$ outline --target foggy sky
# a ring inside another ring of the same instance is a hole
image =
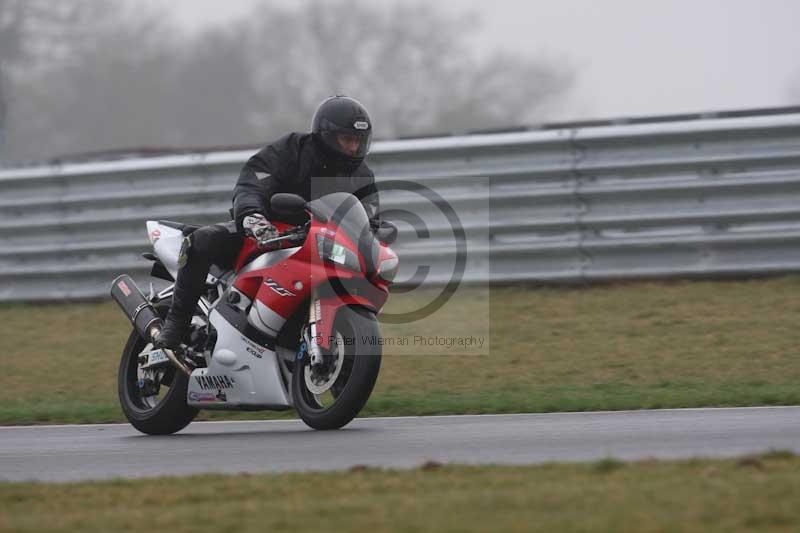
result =
[[[800,16],[800,0],[562,0],[558,2],[526,0],[438,0],[434,3],[445,13],[475,12],[484,27],[473,39],[477,50],[510,50],[523,53],[544,54],[574,66],[578,74],[576,87],[568,101],[550,115],[556,119],[594,118],[778,106],[800,104],[800,38],[797,27]],[[223,3],[218,0],[146,0],[170,12],[187,31],[237,16],[248,11],[259,0],[230,0]],[[282,0],[285,5],[297,5],[297,0]]]

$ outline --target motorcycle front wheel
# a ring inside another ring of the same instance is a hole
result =
[[[128,421],[140,432],[151,435],[163,435],[172,434],[186,427],[198,415],[198,410],[187,404],[188,376],[177,370],[171,365],[160,370],[145,375],[139,366],[139,357],[145,349],[153,347],[133,329],[123,352],[118,373],[118,393],[121,407]],[[169,308],[169,300],[164,300],[155,306],[160,316],[164,318]]]
[[[373,313],[358,307],[343,307],[338,311],[332,334],[333,340],[329,350],[323,350],[324,364],[317,368],[311,368],[309,355],[296,362],[292,378],[292,391],[295,407],[301,419],[311,428],[319,430],[339,429],[354,419],[366,403],[374,387],[380,368],[382,354],[381,345],[377,341],[380,337],[377,319]]]

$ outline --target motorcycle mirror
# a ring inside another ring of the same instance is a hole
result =
[[[298,195],[289,193],[276,193],[271,198],[270,203],[271,209],[275,212],[280,214],[293,215],[304,211],[306,207],[306,203],[305,199]]]
[[[378,240],[388,245],[394,243],[396,239],[398,234],[398,230],[397,226],[390,222],[386,221],[381,221],[381,226],[377,229],[376,234]]]

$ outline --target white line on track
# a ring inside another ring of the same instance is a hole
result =
[[[606,414],[660,413],[701,411],[758,410],[789,409],[795,409],[799,406],[782,405],[780,406],[712,407],[680,408],[625,410],[586,411],[566,412],[555,411],[551,412],[482,414],[459,414],[437,415],[401,416],[367,417],[358,418],[354,421],[366,421],[436,419],[477,417],[513,417],[522,416],[531,417],[536,416]],[[127,423],[48,424],[17,425],[0,425],[0,430],[6,429],[65,428],[95,428],[129,426]],[[300,422],[300,418],[290,418],[288,419],[272,419],[262,420],[258,419],[221,421],[194,421],[191,425],[274,423]]]

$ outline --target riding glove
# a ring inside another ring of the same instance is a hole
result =
[[[258,213],[254,213],[247,216],[243,219],[242,225],[245,235],[254,237],[261,242],[278,236],[278,230],[271,224],[269,222],[263,214]]]

